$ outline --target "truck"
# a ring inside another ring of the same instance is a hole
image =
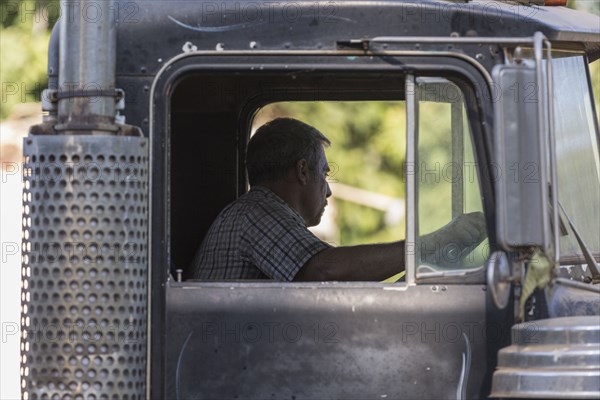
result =
[[[61,2],[61,17],[50,38],[48,61],[48,87],[43,94],[43,122],[30,128],[23,150],[23,206],[21,386],[24,399],[430,399],[533,398],[590,399],[600,397],[600,189],[599,130],[588,65],[600,57],[600,18],[567,8],[562,1],[273,1],[100,1]],[[383,154],[372,154],[370,146],[377,139],[354,129],[342,129],[332,147],[353,139],[357,147],[337,157],[338,165],[358,164],[368,182],[372,168],[391,163],[399,199],[388,205],[403,221],[405,277],[379,282],[198,281],[188,265],[210,224],[223,208],[248,190],[244,151],[255,126],[291,104],[317,122],[345,121],[353,117],[313,107],[317,104],[344,104],[358,116],[373,104],[384,104],[399,120],[387,128]],[[454,247],[429,249],[421,244],[422,235],[472,210],[484,213],[488,238],[465,251]],[[390,162],[401,151],[401,165]]]

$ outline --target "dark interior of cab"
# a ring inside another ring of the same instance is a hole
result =
[[[263,73],[225,73],[217,75],[208,73],[193,73],[180,80],[174,89],[171,101],[169,149],[170,159],[170,208],[169,228],[170,238],[170,257],[171,273],[176,277],[176,269],[183,269],[183,279],[190,279],[192,274],[188,267],[196,251],[212,222],[225,206],[247,190],[244,154],[254,115],[264,105],[278,101],[305,101],[400,100],[404,98],[404,76],[397,71],[393,73],[379,71],[341,72],[300,70],[296,72],[286,71]]]

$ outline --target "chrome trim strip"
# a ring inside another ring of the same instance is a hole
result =
[[[546,133],[549,121],[548,108],[545,100],[552,101],[546,95],[544,86],[544,71],[542,63],[543,59],[543,51],[545,36],[540,32],[536,32],[534,36],[534,55],[536,74],[536,80],[538,100],[538,113],[540,117],[540,123],[538,127],[538,136],[541,147],[542,154],[540,154],[540,159],[542,164],[540,167],[540,180],[541,190],[547,192],[548,188],[548,164],[550,161],[545,149],[548,149],[550,139]],[[543,250],[546,255],[550,255],[550,239],[548,235],[550,229],[549,224],[549,211],[547,201],[543,201],[540,205],[542,212],[543,242]]]
[[[470,372],[472,353],[471,346],[468,337],[463,331],[462,334],[465,344],[466,349],[462,354],[462,367],[456,394],[456,400],[462,400],[466,399],[466,392],[469,374]]]
[[[406,281],[408,285],[414,285],[416,276],[416,261],[417,243],[416,239],[418,227],[416,211],[417,207],[417,192],[416,187],[417,181],[416,177],[417,171],[418,116],[418,102],[414,75],[408,74],[405,81],[406,115],[406,165],[405,169],[406,183],[406,189],[405,248],[405,259]]]
[[[409,36],[403,37],[382,36],[363,40],[363,42],[389,43],[429,43],[433,44],[444,43],[452,44],[456,43],[473,44],[485,43],[486,44],[512,44],[516,45],[523,44],[529,44],[534,43],[535,39],[534,37],[521,37],[517,38],[505,37],[462,37],[458,36],[454,37],[450,36],[436,37],[431,36],[427,37],[419,37]]]
[[[548,39],[544,38],[544,43],[547,47],[547,75],[548,107],[548,120],[549,140],[550,166],[552,198],[552,207],[554,254],[554,263],[555,267],[560,267],[560,230],[559,209],[557,168],[556,141],[554,125],[553,88],[552,59],[551,51],[552,49],[551,43]]]

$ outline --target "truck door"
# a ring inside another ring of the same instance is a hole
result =
[[[462,88],[443,77],[420,77],[409,74],[402,81],[402,94],[398,95],[404,125],[398,125],[396,139],[405,149],[405,169],[398,170],[397,178],[404,188],[405,238],[407,243],[405,256],[406,276],[402,281],[367,282],[280,283],[269,281],[201,282],[190,280],[179,282],[170,278],[166,283],[164,369],[164,393],[153,393],[154,397],[185,399],[265,398],[314,399],[482,398],[489,374],[486,340],[502,341],[502,327],[486,325],[486,292],[484,267],[488,254],[487,240],[458,255],[453,248],[432,249],[421,249],[419,237],[444,225],[462,213],[483,210],[476,154]]]

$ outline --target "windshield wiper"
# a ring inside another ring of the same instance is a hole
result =
[[[559,200],[558,203],[559,207],[573,232],[582,252],[592,276],[592,283],[595,284],[600,283],[600,273],[596,264],[596,262],[590,251],[579,234],[575,226],[569,217],[566,211]]]

